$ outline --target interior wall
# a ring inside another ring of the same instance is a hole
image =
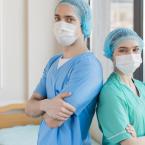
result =
[[[15,0],[11,1],[7,0],[0,0],[0,105],[3,104],[10,102],[11,104],[15,100],[18,102],[24,101],[24,100],[26,96],[26,78],[25,80],[26,71],[25,66],[26,68],[25,60],[26,62],[26,27],[25,23],[26,19],[25,15],[26,11],[26,1],[24,0]]]
[[[0,0],[0,106],[12,103],[24,102],[29,97],[30,97],[42,74],[44,67],[49,59],[53,56],[56,51],[55,40],[53,36],[53,18],[55,5],[57,0],[14,0],[13,1],[7,0]]]
[[[110,31],[110,21],[111,23],[110,16],[110,8],[111,0],[92,0],[91,3],[93,18],[93,28],[91,38],[91,50],[95,53],[97,57],[100,61],[102,65],[103,69],[104,83],[112,71],[113,70],[113,66],[111,61],[110,60],[105,58],[104,55],[103,49],[105,38]]]
[[[32,93],[42,74],[44,67],[49,59],[55,53],[56,45],[55,40],[52,34],[53,34],[53,27],[54,13],[56,2],[55,0],[29,0],[28,3],[28,96],[30,97]]]

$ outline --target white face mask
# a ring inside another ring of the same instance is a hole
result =
[[[140,65],[141,65],[142,61],[141,54],[131,54],[127,55],[117,56],[115,58],[115,64],[117,68],[118,69],[122,72],[127,75],[133,75],[133,74]]]
[[[61,44],[63,46],[69,46],[73,44],[77,39],[76,32],[76,28],[77,28],[74,24],[70,24],[62,21],[60,22],[56,22],[54,26],[54,32],[56,39],[60,45]]]

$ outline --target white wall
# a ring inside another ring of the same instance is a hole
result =
[[[14,0],[13,1],[9,0],[0,0],[0,105],[3,105],[11,103],[24,102],[30,95],[31,97],[32,92],[39,80],[43,71],[43,69],[48,60],[55,52],[56,44],[52,34],[53,34],[53,18],[55,5],[57,0]]]
[[[28,3],[28,49],[28,88],[29,92],[28,95],[31,96],[32,92],[39,80],[42,73],[43,69],[47,62],[50,57],[54,54],[56,50],[54,49],[56,48],[55,44],[55,40],[53,36],[53,29],[54,11],[56,3],[56,0],[29,0]]]
[[[26,11],[26,1],[24,0],[12,0],[14,1],[6,0],[0,0],[0,106],[2,103],[4,104],[8,102],[14,102],[14,100],[17,100],[18,102],[23,101],[26,97],[26,81],[25,77],[26,73],[26,67],[25,63],[26,59],[26,27],[25,23],[26,19],[25,15]]]
[[[106,35],[109,33],[110,29],[110,11],[111,13],[110,8],[111,0],[92,0],[91,7],[92,7],[93,21],[93,27],[91,39],[91,48],[92,50],[96,55],[101,62],[103,67],[104,82],[106,80],[112,71],[113,68],[112,63],[110,60],[105,58],[103,52],[103,48]]]

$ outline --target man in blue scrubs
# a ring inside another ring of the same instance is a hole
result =
[[[27,103],[26,109],[26,113],[34,117],[43,115],[43,119],[40,125],[39,133],[38,138],[38,145],[91,145],[89,134],[89,130],[92,119],[95,109],[96,104],[97,96],[102,86],[102,69],[100,64],[93,53],[89,52],[86,43],[87,38],[90,36],[91,16],[90,9],[89,5],[83,0],[63,0],[59,2],[56,8],[55,14],[54,33],[57,41],[62,51],[62,54],[56,55],[49,60],[45,68],[42,76],[40,81],[37,86],[31,98]]]

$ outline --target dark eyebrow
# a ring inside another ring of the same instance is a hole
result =
[[[75,17],[73,16],[68,15],[64,16],[67,18],[71,18],[75,19]]]
[[[136,46],[133,48],[138,48],[140,46]]]
[[[128,49],[128,47],[122,46],[120,47],[118,48],[120,49]]]
[[[70,15],[66,15],[63,17],[68,18],[76,19],[75,18],[75,17]],[[59,14],[55,14],[55,17],[59,17],[60,15]]]
[[[57,14],[55,14],[55,16],[60,16]]]
[[[128,47],[122,46],[120,47],[118,48],[120,49],[128,49]],[[138,48],[140,46],[135,46],[132,48]]]

